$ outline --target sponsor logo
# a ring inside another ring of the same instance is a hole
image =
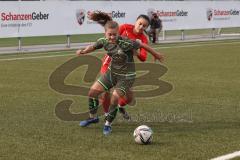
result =
[[[113,11],[109,14],[111,14],[112,18],[125,18],[126,14],[126,12],[117,11]]]
[[[175,17],[188,16],[188,11],[181,10],[171,11],[167,11],[161,10],[161,11],[153,9],[154,8],[149,8],[147,12],[147,14],[150,18],[152,14],[155,13],[160,17]]]
[[[181,10],[171,11],[167,11],[161,10],[163,11],[156,11],[155,13],[160,17],[181,17],[188,16],[188,11]]]
[[[211,21],[213,16],[213,12],[212,9],[208,8],[206,12],[207,16],[207,20],[210,21]]]
[[[170,23],[178,21],[178,18],[182,17],[186,17],[189,16],[189,11],[181,10],[170,11],[160,10],[156,10],[152,8],[150,8],[147,10],[147,14],[150,18],[151,17],[153,13],[157,14],[158,17],[162,18],[162,22],[170,22]]]
[[[86,14],[85,15],[86,11],[84,9],[80,9],[76,11],[76,16],[78,24],[81,25],[84,23],[85,18]]]
[[[48,20],[49,18],[49,13],[36,12],[28,13],[22,13],[22,14],[10,12],[4,12],[0,13],[0,19],[3,21],[15,21],[22,20],[26,21],[35,20]]]
[[[228,10],[214,9],[208,8],[206,12],[207,19],[208,21],[215,20],[228,20],[233,16],[239,16],[240,14],[240,10],[232,9]]]
[[[125,18],[127,14],[128,13],[117,10],[113,10],[115,11],[109,11],[111,12],[102,11],[104,12],[108,14],[108,15],[114,19],[118,19]],[[87,19],[86,23],[89,24],[97,24],[97,22],[90,20],[88,16]],[[90,12],[95,12],[90,10],[86,12],[88,13],[86,14],[92,13]],[[84,20],[84,18],[81,19]]]
[[[238,10],[233,9],[229,10],[224,10],[214,9],[214,16],[237,16],[238,15],[239,16],[240,11]]]

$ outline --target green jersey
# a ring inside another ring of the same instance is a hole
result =
[[[94,47],[96,49],[104,48],[107,52],[108,55],[112,58],[111,62],[110,67],[111,72],[122,75],[135,74],[135,68],[133,55],[134,51],[133,53],[134,48],[136,50],[140,48],[140,44],[139,42],[130,40],[126,38],[118,36],[116,43],[109,43],[107,39],[105,38],[101,38],[96,41],[98,42],[95,42]]]

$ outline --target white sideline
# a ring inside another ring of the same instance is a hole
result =
[[[238,157],[240,157],[240,151],[238,151],[225,155],[211,159],[212,160],[228,160]]]
[[[45,58],[60,57],[73,55],[75,54],[63,54],[61,55],[55,55],[41,56],[35,56],[29,57],[31,56],[28,57],[14,58],[0,59],[0,61],[10,61],[21,60],[36,59]]]
[[[227,42],[223,43],[219,42],[213,43],[207,44],[209,43],[198,44],[182,45],[173,46],[161,47],[152,47],[155,49],[161,49],[182,48],[194,47],[203,46],[212,46],[217,45],[232,44],[236,44],[240,43],[240,41],[238,42]],[[0,61],[8,61],[23,60],[34,59],[47,58],[60,57],[67,56],[71,56],[75,54],[62,54],[60,55],[55,55],[35,56],[29,57],[31,56],[26,57],[12,58],[0,59]],[[71,51],[60,51],[56,52],[50,52],[52,53],[56,53],[69,52]],[[101,52],[104,53],[106,52]]]

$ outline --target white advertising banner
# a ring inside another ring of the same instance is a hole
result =
[[[12,2],[0,1],[0,38],[11,37],[47,36],[48,35],[68,35],[79,34],[100,33],[104,32],[104,28],[87,18],[87,12],[98,10],[111,14],[114,20],[120,23],[118,24],[129,23],[134,24],[137,17],[141,14],[145,14],[150,16],[152,12],[157,13],[163,23],[163,30],[177,30],[196,29],[213,28],[236,27],[240,27],[240,2],[233,1],[229,2],[215,2],[211,1],[207,2],[183,2],[175,1],[177,2],[154,1],[94,1],[90,2],[86,1],[67,1],[63,2],[57,1],[41,1],[23,2],[25,1]]]
[[[236,27],[240,27],[240,2],[233,1],[229,2],[217,2],[211,1],[199,2],[193,1],[195,2],[184,2],[151,2],[151,5],[147,5],[150,6],[155,6],[151,8],[149,7],[149,12],[156,12],[160,18],[163,22],[163,29],[166,30],[198,29],[211,28],[217,28]]]

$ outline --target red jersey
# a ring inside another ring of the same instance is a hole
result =
[[[128,24],[124,24],[119,27],[119,34],[124,37],[128,37],[129,39],[136,40],[140,40],[142,44],[143,43],[148,44],[148,41],[146,37],[143,33],[139,34],[135,34],[133,31],[134,27],[134,25]],[[106,72],[111,61],[111,57],[110,57],[106,54],[103,58],[102,60],[103,62],[101,69],[101,72],[102,74]],[[145,49],[141,48],[140,47],[140,52],[138,56],[138,59],[142,61],[145,61],[147,57],[147,53]]]

